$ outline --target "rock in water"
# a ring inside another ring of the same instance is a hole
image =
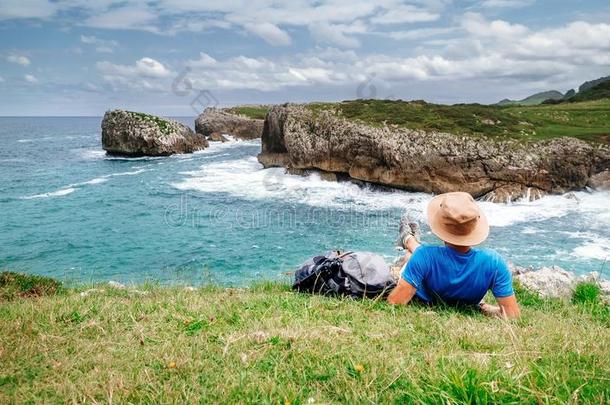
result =
[[[172,120],[142,113],[119,110],[107,111],[102,121],[102,147],[110,154],[128,156],[165,156],[180,153],[190,153],[203,149],[209,145],[204,136],[196,134],[187,126]]]
[[[225,134],[229,134],[237,138],[247,140],[260,138],[263,131],[264,120],[260,119],[254,119],[236,115],[222,109],[212,108],[206,108],[203,113],[198,116],[195,121],[195,129],[197,133],[209,137],[216,133]]]
[[[226,137],[219,132],[213,132],[208,138],[209,141],[220,142],[224,142],[222,143],[229,141]]]

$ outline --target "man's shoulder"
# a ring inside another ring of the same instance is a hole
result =
[[[437,254],[445,248],[441,246],[427,245],[421,245],[415,250],[414,255],[417,255],[421,257],[428,257]]]
[[[507,264],[503,257],[497,252],[491,249],[476,249],[477,261],[480,263],[484,263],[488,265],[490,269],[495,271],[499,268],[508,268]]]
[[[478,258],[482,259],[483,260],[490,260],[499,261],[497,260],[503,261],[502,257],[499,253],[494,250],[485,248],[475,248],[477,249],[473,249]]]

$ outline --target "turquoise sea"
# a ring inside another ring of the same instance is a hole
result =
[[[398,220],[404,211],[414,218],[425,222],[423,212],[430,195],[323,181],[315,174],[305,177],[284,174],[283,169],[263,169],[256,159],[261,141],[236,141],[212,144],[210,148],[194,154],[157,158],[119,158],[106,156],[100,144],[100,117],[46,118],[5,118],[0,118],[0,268],[55,277],[74,282],[115,281],[126,283],[151,281],[197,285],[208,282],[241,285],[263,279],[280,279],[306,258],[328,249],[368,250],[380,253],[390,261],[397,257],[394,248]],[[610,255],[610,193],[585,191],[528,202],[502,204],[482,203],[492,225],[492,233],[485,246],[497,250],[508,260],[520,265],[557,265],[579,274],[594,271],[610,274],[606,260]],[[424,224],[423,240],[428,243],[438,243]],[[191,117],[177,119],[193,127]]]

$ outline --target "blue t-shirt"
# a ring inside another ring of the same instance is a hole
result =
[[[507,297],[513,295],[512,278],[506,262],[494,251],[482,249],[471,249],[466,253],[460,253],[450,247],[442,246],[422,246],[417,248],[403,270],[402,278],[417,289],[416,295],[423,300],[429,302],[444,302],[450,304],[478,304],[490,289],[496,298]]]

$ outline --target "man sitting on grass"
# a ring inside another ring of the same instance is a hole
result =
[[[445,242],[445,246],[421,246],[415,236],[417,225],[402,221],[399,240],[401,245],[412,255],[403,269],[402,274],[397,286],[388,297],[389,304],[407,304],[415,297],[427,303],[437,303],[441,302],[451,305],[478,305],[485,314],[509,318],[519,318],[520,312],[512,286],[512,278],[506,262],[495,251],[471,248],[485,241],[489,233],[489,226],[485,215],[470,195],[462,192],[454,192],[436,196],[428,205],[428,220],[432,232]],[[481,302],[488,290],[491,290],[499,306],[489,305]]]

